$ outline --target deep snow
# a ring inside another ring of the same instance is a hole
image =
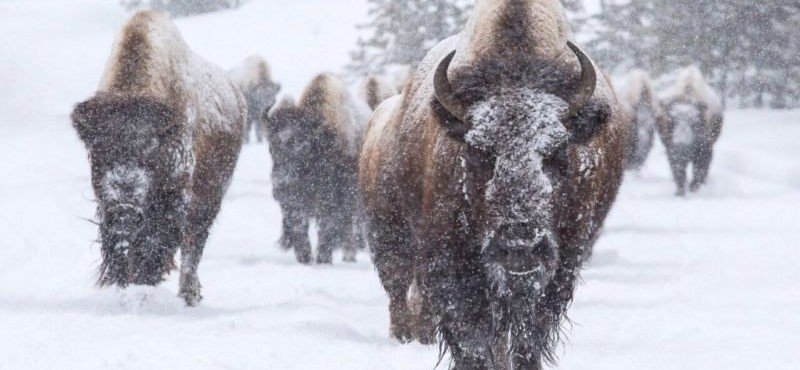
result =
[[[68,123],[71,105],[89,96],[96,88],[115,33],[127,16],[112,0],[0,0],[0,186],[0,369],[221,369],[432,369],[437,362],[437,347],[402,346],[389,339],[387,300],[365,253],[358,264],[327,267],[298,267],[293,256],[277,250],[281,216],[270,194],[268,153],[264,146],[247,146],[244,153],[199,270],[206,298],[198,309],[185,308],[177,296],[177,274],[157,289],[97,290],[93,285],[100,254],[94,226],[85,220],[94,214],[86,153]],[[570,312],[574,322],[559,369],[744,369],[793,370],[800,366],[800,254],[798,242],[800,193],[800,112],[731,111],[716,153],[708,188],[686,199],[676,199],[663,148],[659,144],[642,172],[628,177]],[[275,78],[295,97],[315,72],[342,67],[357,33],[352,26],[364,17],[364,0],[254,0],[241,10],[180,20],[178,26],[195,52],[228,69],[253,53],[263,54],[271,64]]]

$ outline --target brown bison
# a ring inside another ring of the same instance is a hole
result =
[[[76,107],[72,115],[73,124],[89,153],[92,183],[98,202],[98,212],[102,257],[99,280],[100,286],[158,285],[175,266],[174,255],[181,248],[180,295],[188,305],[196,305],[201,299],[197,269],[209,232],[229,183],[242,145],[242,131],[246,116],[246,104],[239,90],[223,71],[192,53],[173,24],[163,15],[152,12],[139,12],[125,25],[117,42],[96,95]]]
[[[659,131],[662,141],[667,149],[668,157],[675,182],[677,186],[677,195],[683,197],[686,193],[687,171],[689,164],[693,165],[694,176],[688,189],[693,192],[698,191],[706,182],[713,155],[713,146],[720,136],[723,124],[723,111],[719,98],[704,79],[701,72],[695,67],[689,67],[680,71],[675,84],[669,92],[662,98],[666,113],[666,118],[659,123]]]
[[[591,251],[621,183],[628,127],[608,82],[602,78],[587,55],[569,41],[572,33],[559,0],[479,0],[465,31],[432,48],[401,97],[389,99],[374,113],[360,159],[360,186],[367,222],[368,240],[379,276],[390,298],[391,333],[401,341],[431,341],[431,328],[437,328],[458,369],[541,369],[543,359],[552,360],[560,325],[570,304],[581,267]],[[422,300],[421,307],[411,309],[406,299],[414,280]]]
[[[261,122],[261,118],[264,113],[272,108],[276,101],[276,97],[282,86],[273,81],[268,64],[262,57],[256,56],[250,56],[241,63],[242,64],[228,73],[240,88],[246,98],[248,109],[248,119],[244,132],[245,142],[248,142],[254,130],[257,142],[262,142],[265,135]]]
[[[317,220],[319,245],[316,259],[317,263],[327,264],[332,262],[332,251],[339,246],[345,250],[345,261],[354,261],[358,247],[363,240],[354,221],[358,214],[357,181],[358,154],[361,148],[364,128],[370,110],[364,103],[350,95],[342,82],[332,74],[323,74],[316,77],[305,90],[298,104],[286,99],[266,117],[267,136],[273,163],[272,177],[274,198],[279,202],[283,216],[283,227],[280,243],[282,247],[294,250],[298,261],[307,264],[311,262],[312,252],[308,236],[309,223],[312,218]]]
[[[626,76],[620,96],[622,105],[626,108],[629,117],[632,121],[632,130],[627,147],[626,168],[633,170],[640,170],[645,163],[653,146],[659,120],[664,119],[663,109],[657,97],[649,76],[644,70],[634,70]]]
[[[398,94],[397,90],[394,87],[379,76],[371,75],[364,79],[361,85],[359,93],[360,93],[360,98],[373,110],[384,101],[393,96]]]

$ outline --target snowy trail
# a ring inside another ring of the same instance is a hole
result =
[[[99,257],[95,227],[85,220],[94,214],[86,153],[69,126],[68,113],[72,104],[88,96],[96,84],[114,32],[126,14],[101,0],[27,1],[0,1],[0,78],[6,88],[0,95],[0,255],[0,369],[340,369],[432,369],[437,362],[438,348],[398,344],[388,338],[388,301],[365,253],[357,264],[328,267],[299,267],[292,256],[277,249],[281,214],[271,196],[267,147],[246,146],[199,270],[205,299],[199,308],[187,309],[177,297],[177,275],[156,289],[98,290],[93,285]],[[793,370],[799,367],[800,331],[800,252],[798,248],[800,192],[800,112],[731,111],[717,152],[709,187],[687,199],[676,199],[662,146],[657,146],[641,175],[629,175],[569,314],[574,322],[558,369],[746,369]],[[274,65],[275,75],[294,95],[313,73],[345,64],[354,33],[351,25],[361,18],[347,4],[363,10],[362,0],[347,0],[346,6],[323,0],[288,2],[263,0],[237,11],[182,20],[178,23],[193,48],[221,65],[233,66],[257,44]],[[309,24],[302,32],[291,29],[300,18]],[[322,10],[299,17],[290,15],[320,6]]]

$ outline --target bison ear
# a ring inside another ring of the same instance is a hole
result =
[[[93,140],[96,135],[97,130],[97,126],[103,113],[102,110],[103,105],[99,102],[97,98],[93,98],[89,100],[78,104],[73,110],[71,117],[72,123],[82,141],[88,144]]]
[[[585,106],[578,115],[573,118],[572,134],[571,141],[578,143],[584,143],[588,141],[600,130],[606,125],[611,117],[612,109],[609,103],[603,100],[590,100]]]

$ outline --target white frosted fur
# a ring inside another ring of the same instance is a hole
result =
[[[707,82],[699,68],[696,66],[689,66],[679,71],[675,82],[672,87],[668,89],[662,97],[665,100],[669,100],[675,97],[687,94],[694,99],[705,102],[708,106],[711,112],[720,112],[723,110],[721,100],[719,96]]]
[[[694,131],[691,124],[699,120],[700,112],[693,104],[677,103],[670,108],[670,114],[676,119],[676,124],[672,136],[672,143],[686,145],[694,143]]]
[[[537,90],[522,89],[491,98],[472,107],[468,113],[472,126],[466,137],[467,143],[482,150],[493,153],[497,156],[494,174],[487,187],[486,194],[489,218],[494,230],[501,225],[525,224],[534,223],[543,226],[535,236],[535,240],[527,240],[518,242],[534,245],[540,239],[550,235],[546,227],[553,212],[552,194],[554,186],[545,171],[543,161],[565,145],[569,137],[569,133],[560,118],[568,108],[568,103],[553,95]],[[487,235],[484,241],[484,247],[491,237]]]

